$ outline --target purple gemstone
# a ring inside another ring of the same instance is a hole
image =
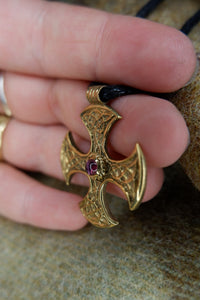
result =
[[[97,162],[93,159],[91,159],[87,161],[86,166],[86,171],[88,174],[89,175],[96,175],[98,168]]]

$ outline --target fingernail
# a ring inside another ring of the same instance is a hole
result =
[[[197,61],[195,70],[192,76],[188,82],[183,86],[186,87],[191,83],[193,82],[193,81],[196,77],[198,73],[200,64],[199,65],[200,54],[197,54]]]

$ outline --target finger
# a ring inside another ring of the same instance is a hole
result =
[[[9,0],[5,1],[1,0],[0,37],[1,50],[0,55],[0,65],[2,69],[41,76],[62,77],[82,80],[121,83],[152,91],[165,92],[176,90],[184,85],[190,78],[195,70],[196,58],[192,44],[187,37],[180,32],[172,28],[146,20],[125,16],[109,14],[104,12],[82,7],[43,1]],[[18,10],[19,2],[22,9]]]
[[[153,166],[160,167],[164,167],[173,163],[180,157],[187,147],[189,139],[189,135],[187,127],[183,118],[178,110],[169,102],[161,99],[143,95],[134,95],[121,98],[112,102],[112,106],[123,118],[116,124],[112,133],[112,144],[115,151],[127,156],[132,150],[136,142],[140,142],[147,156],[148,163]],[[63,123],[72,131],[78,134],[88,140],[88,133],[79,115],[88,104],[85,94],[88,83],[77,81],[59,80],[51,85],[48,80],[39,87],[38,82],[38,78],[34,80],[30,79],[30,87],[27,91],[26,97],[23,97],[23,91],[14,97],[12,93],[19,85],[21,80],[24,81],[24,77],[8,74],[6,77],[6,90],[8,97],[8,103],[14,115],[23,121],[27,122],[29,121],[43,123],[47,124],[58,120]]]
[[[165,167],[175,162],[182,154],[185,150],[188,144],[189,136],[188,130],[184,120],[179,111],[169,102],[164,100],[143,95],[136,95],[132,96],[128,96],[114,101],[112,107],[124,118],[116,123],[110,135],[111,144],[115,152],[119,153],[125,156],[129,156],[137,141],[141,144],[143,150],[146,156],[148,164],[154,167]],[[63,120],[71,131],[76,133],[85,139],[89,139],[87,131],[81,120],[80,115],[83,109],[84,103],[87,103],[85,96],[83,98],[83,92],[80,96],[75,94],[72,101],[65,102],[65,94],[61,88],[60,94],[56,99],[57,103],[54,111],[61,115],[59,118]],[[39,129],[37,139],[40,140]],[[50,129],[46,134],[49,136]],[[22,138],[20,133],[18,138]],[[38,115],[39,113],[39,106],[38,108]]]
[[[82,228],[87,222],[81,213],[79,206],[81,199],[79,196],[65,192],[56,190],[52,188],[43,185],[17,170],[6,164],[0,163],[0,178],[1,182],[0,189],[0,214],[11,219],[21,223],[28,224],[44,228],[60,230],[76,230]]]
[[[78,205],[81,200],[79,196],[65,192],[56,190],[52,188],[45,186],[24,174],[20,171],[6,164],[2,163],[0,165],[0,177],[1,181],[0,190],[0,215],[4,216],[20,223],[27,224],[43,228],[57,230],[78,230],[87,224],[87,220],[83,216]]]
[[[4,134],[3,143],[3,155],[7,162],[14,165],[19,168],[41,172],[57,178],[63,180],[63,176],[60,163],[60,150],[63,139],[66,133],[66,129],[60,126],[42,127],[30,125],[25,125],[13,119],[9,124]],[[147,201],[157,194],[162,185],[163,179],[162,171],[160,169],[148,167],[148,185],[144,200]],[[89,142],[88,142],[76,137],[76,142],[80,147],[82,151],[86,152],[89,148]],[[84,185],[88,185],[88,180],[86,176],[81,176],[74,182]],[[115,193],[116,189],[112,188],[109,192]],[[122,198],[124,195],[117,192]]]
[[[158,194],[162,187],[164,180],[164,174],[163,169],[148,167],[147,170],[147,181],[146,188],[142,202],[144,202],[148,201],[152,199]],[[108,186],[108,192],[109,192],[119,197],[124,198],[125,196],[121,190],[120,188],[113,184],[110,186]]]
[[[6,97],[7,102],[13,116],[22,121],[27,122],[45,124],[60,123],[60,121],[56,114],[56,108],[53,103],[55,100],[51,101],[52,97],[54,98],[54,89],[60,88],[57,83],[59,80],[41,78],[37,77],[17,74],[16,73],[4,72],[3,76],[4,80],[4,90]],[[66,84],[66,88],[67,90],[72,82],[72,88],[75,81],[71,81],[65,80]],[[71,96],[65,100],[70,101],[74,95],[69,95]],[[4,112],[3,108],[4,107],[0,106],[0,112]]]
[[[123,118],[115,126],[111,136],[114,150],[126,156],[131,152],[136,142],[140,142],[147,157],[148,164],[158,167],[164,167],[173,163],[180,157],[187,147],[189,139],[189,135],[187,127],[183,118],[178,110],[170,103],[162,99],[141,95],[134,95],[115,100],[112,105]],[[88,86],[87,82],[64,80],[48,80],[16,75],[8,73],[5,77],[5,88],[9,106],[14,115],[19,119],[25,122],[30,122],[47,124],[59,122],[63,123],[72,131],[80,135],[85,139],[88,139],[88,133],[79,115],[88,104],[85,94]]]
[[[159,167],[166,167],[177,161],[182,155],[188,147],[190,139],[189,131],[183,117],[176,107],[171,103],[165,100],[147,96],[139,95],[141,96],[135,96],[134,101],[134,105],[131,105],[133,98],[129,96],[123,101],[117,100],[113,102],[113,108],[120,112],[123,118],[113,129],[110,136],[110,142],[115,148],[115,152],[122,152],[126,157],[129,153],[131,147],[137,142],[142,146],[146,159],[150,166]]]
[[[164,179],[164,173],[163,169],[154,168],[148,167],[147,170],[147,181],[146,188],[143,200],[143,202],[145,202],[149,200],[154,198],[159,192],[161,189],[163,185]]]

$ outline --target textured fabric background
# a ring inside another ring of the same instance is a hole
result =
[[[166,170],[166,182],[160,194],[153,200],[143,205],[134,213],[128,211],[127,203],[116,198],[112,198],[112,211],[119,217],[120,223],[118,227],[107,230],[98,229],[89,225],[80,231],[72,233],[66,232],[54,232],[16,224],[3,218],[0,219],[0,300],[26,300],[39,299],[43,300],[82,299],[103,299],[143,300],[200,299],[200,245],[200,220],[199,216],[200,208],[200,194],[192,185],[178,164]],[[184,21],[196,11],[200,5],[199,0],[169,0],[162,3],[150,19],[180,28]],[[89,5],[101,9],[133,15],[147,1],[125,0],[90,0],[77,1],[68,1],[77,4]],[[37,175],[37,178],[47,184],[56,186],[61,189],[65,188],[63,184],[52,179]],[[199,35],[200,29],[199,25],[194,28],[190,36],[199,50]],[[76,186],[72,188],[76,191],[83,193]],[[178,95],[174,101],[178,101],[182,94]]]
[[[191,142],[186,152],[181,159],[181,163],[190,179],[191,179],[194,185],[200,190],[200,68],[196,77],[193,81],[189,86],[182,89],[170,97],[172,101],[181,112],[184,117],[186,121],[190,131],[190,136]],[[194,45],[198,46],[197,52],[197,56],[200,63],[200,52],[198,52],[200,49],[200,34],[198,34],[198,44],[196,40]]]
[[[0,219],[0,232],[1,236],[0,251],[0,300],[26,300],[39,299],[43,300],[82,299],[108,300],[112,299],[135,300],[156,300],[187,299],[200,300],[200,260],[199,256],[200,228],[199,209],[200,211],[199,192],[194,189],[181,170],[177,166],[169,169],[166,183],[160,195],[150,202],[142,205],[134,214],[128,211],[127,203],[118,199],[113,199],[113,212],[118,215],[120,222],[119,226],[109,230],[101,230],[89,225],[85,228],[75,233],[46,231],[16,224],[5,219]]]

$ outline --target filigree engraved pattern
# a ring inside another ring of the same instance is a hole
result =
[[[71,176],[76,172],[81,172],[85,174],[86,174],[85,170],[85,166],[87,155],[88,154],[83,154],[79,152],[75,146],[73,145],[74,143],[73,139],[69,131],[66,136],[63,142],[61,150],[61,163],[64,176],[67,184],[69,184]]]
[[[96,153],[102,156],[105,152],[105,145],[108,134],[114,122],[120,118],[120,116],[113,110],[105,106],[96,105],[92,105],[88,107],[87,107],[85,111],[81,114],[81,117],[84,123],[87,128],[90,135],[91,141],[91,152]]]
[[[138,164],[138,157],[137,148],[135,148],[131,156],[128,158],[124,160],[120,161],[112,161],[112,167],[110,171],[110,177],[113,179],[114,183],[118,185],[126,195],[129,205],[130,210],[134,210],[136,203],[135,204],[136,196],[135,190],[136,191],[137,190],[139,173],[140,171]]]
[[[106,183],[104,181],[103,183],[97,180],[91,179],[90,182],[90,187],[88,193],[80,204],[80,207],[83,214],[87,218],[89,222],[98,227],[112,227],[118,224],[118,222],[114,219],[109,216],[111,214],[108,207],[106,205],[104,201],[104,196],[106,187]]]
[[[64,175],[67,184],[69,184],[71,176],[76,172],[80,172],[85,174],[89,177],[90,185],[87,195],[80,204],[82,212],[89,222],[101,228],[116,226],[119,223],[114,219],[105,203],[104,198],[105,189],[108,182],[111,182],[119,186],[125,194],[128,200],[130,209],[132,210],[136,208],[140,202],[143,196],[146,179],[146,172],[145,161],[141,150],[138,143],[130,157],[120,161],[115,161],[109,158],[106,149],[106,143],[110,129],[115,122],[121,118],[115,111],[101,104],[92,104],[85,109],[81,115],[83,121],[89,132],[91,140],[91,147],[89,153],[83,155],[76,147],[70,133],[67,134],[62,146],[61,155],[61,162]],[[94,168],[93,172],[88,171],[88,165],[92,164]]]

